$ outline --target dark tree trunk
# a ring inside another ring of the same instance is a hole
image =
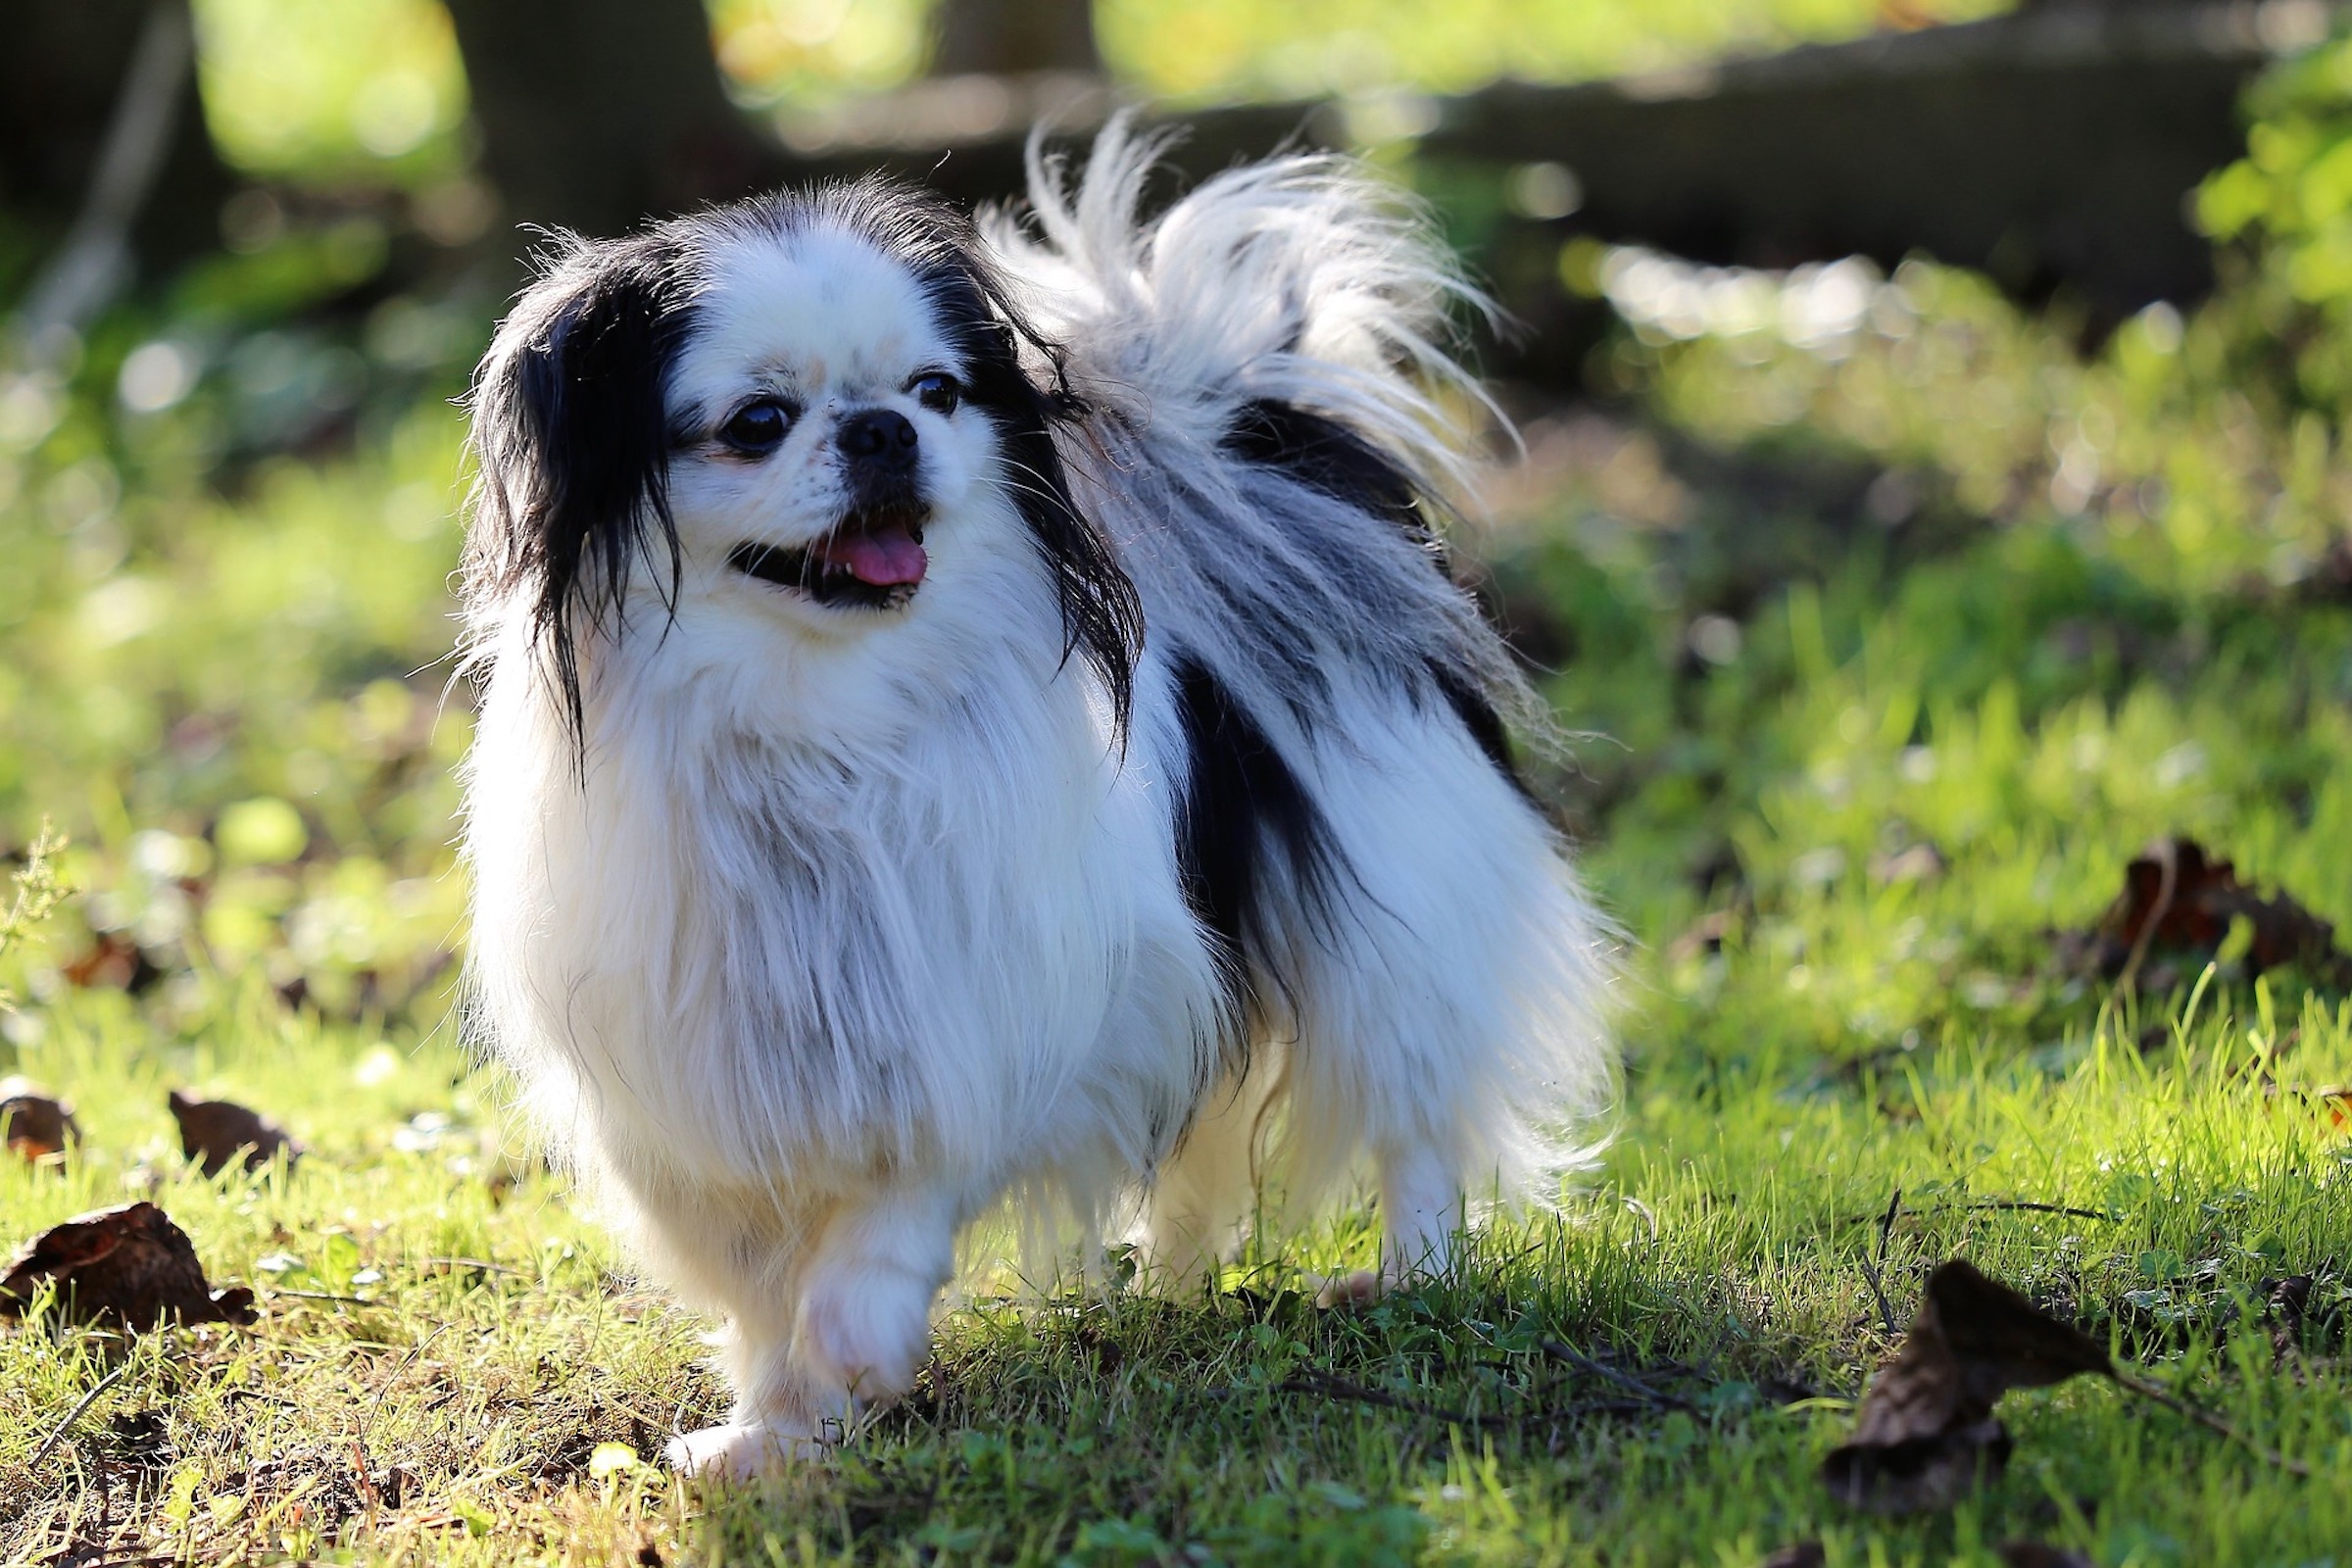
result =
[[[939,9],[932,73],[941,75],[980,73],[1004,74],[1051,71],[1098,73],[1102,69],[1095,43],[1091,0],[944,0]]]
[[[727,99],[719,77],[702,0],[448,0],[485,142],[486,165],[514,222],[562,225],[599,236],[617,233],[640,221],[743,193],[782,174],[782,156]]]
[[[187,28],[187,0],[7,0],[0,20],[0,207],[28,231],[36,249],[16,261],[19,270],[52,250],[91,203],[101,162],[144,38],[156,26]],[[160,160],[142,191],[126,191],[129,247],[138,268],[152,276],[219,244],[219,211],[234,182],[210,142],[196,89],[192,51],[181,46],[162,99],[145,106],[165,113]],[[14,293],[14,279],[0,279],[0,288]]]

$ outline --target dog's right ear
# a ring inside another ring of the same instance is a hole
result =
[[[566,235],[498,329],[473,386],[471,443],[477,470],[466,548],[466,594],[475,617],[522,607],[576,741],[583,738],[579,638],[598,629],[619,633],[639,569],[666,609],[673,609],[681,558],[667,496],[665,384],[691,318],[685,257],[676,242],[658,231],[620,241],[597,242]]]

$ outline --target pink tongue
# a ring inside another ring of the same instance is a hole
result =
[[[894,526],[867,533],[842,533],[818,545],[813,554],[826,564],[846,570],[860,581],[875,587],[919,585],[927,566],[927,554],[905,526]]]

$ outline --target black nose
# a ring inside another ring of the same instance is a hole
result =
[[[840,449],[852,463],[889,472],[904,472],[914,466],[918,438],[915,427],[904,416],[892,410],[868,410],[854,414],[841,420],[837,438]]]

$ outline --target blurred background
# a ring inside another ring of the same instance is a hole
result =
[[[2352,362],[2352,45],[2321,0],[7,0],[0,24],[0,845],[20,858],[46,819],[73,837],[62,872],[81,894],[11,967],[21,993],[132,1014],[162,1039],[194,1039],[257,1006],[392,1031],[428,1029],[445,1010],[465,902],[449,845],[468,696],[450,670],[464,385],[541,223],[598,232],[766,184],[886,166],[973,201],[1008,196],[1032,125],[1077,140],[1121,102],[1183,126],[1193,175],[1291,143],[1359,151],[1423,199],[1509,318],[1473,346],[1527,441],[1471,511],[1463,557],[1583,745],[1544,782],[1670,994],[1700,1004],[1745,984],[1808,1049],[1856,1053],[1939,1016],[2063,1006],[2028,956],[2050,919],[2093,915],[2145,837],[2226,824],[2241,863],[2352,915],[2346,512]],[[1984,871],[1923,946],[1870,915],[1870,899],[1975,856]],[[1815,957],[1809,986],[1722,958],[1790,941]],[[0,1017],[0,1067],[45,1026],[31,1008]],[[1827,931],[1820,893],[1851,885],[1850,932]]]

